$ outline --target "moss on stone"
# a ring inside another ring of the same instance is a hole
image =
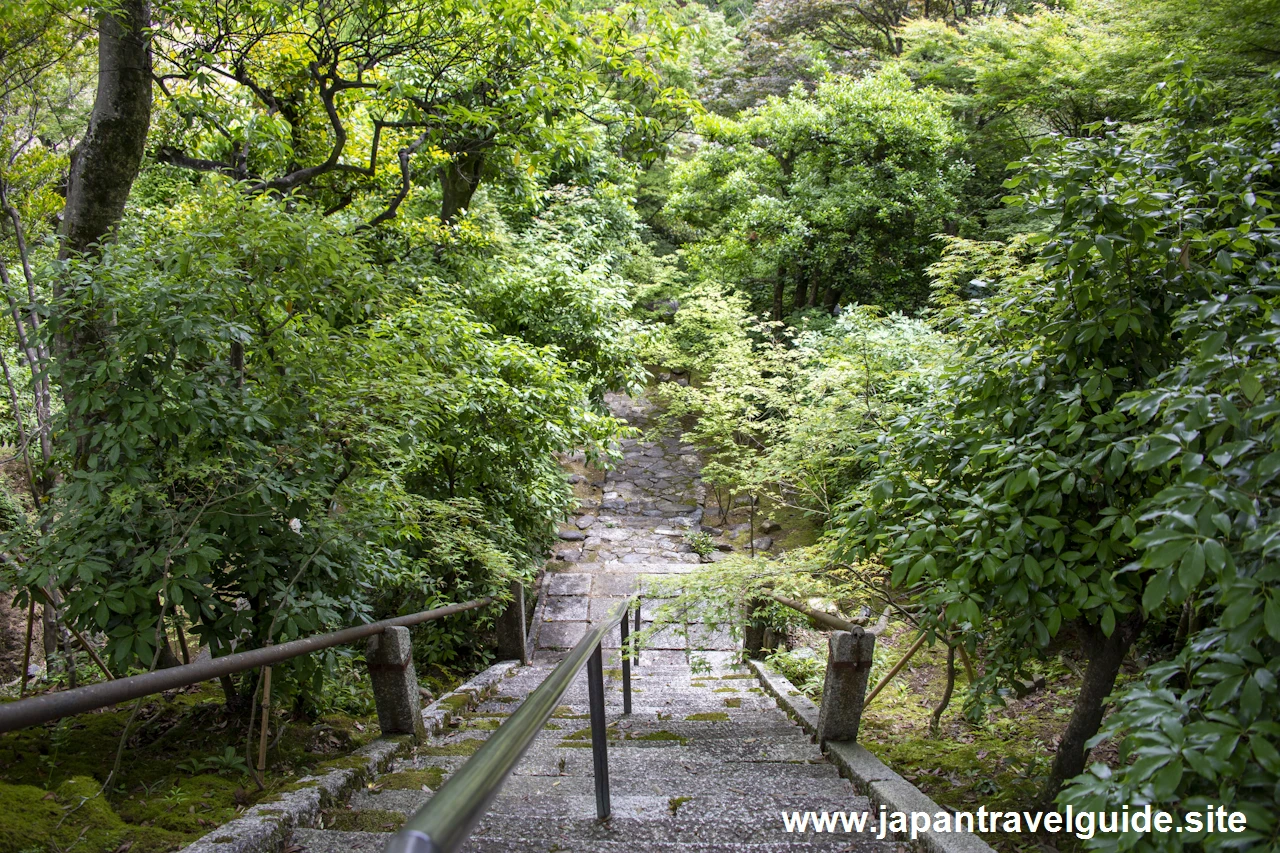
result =
[[[731,687],[719,687],[721,688],[716,688],[711,692],[718,693],[733,693],[737,692],[737,688]]]
[[[628,734],[627,740],[658,742],[675,742],[683,745],[687,742],[687,738],[678,734],[664,730],[660,730],[639,735],[637,734]]]
[[[506,717],[488,717],[486,718],[474,718],[467,721],[464,728],[469,730],[488,731],[496,730],[505,721]]]
[[[344,757],[323,762],[316,766],[314,775],[321,775],[338,770],[347,770],[368,771],[370,762],[368,758],[357,756],[346,756]]]
[[[378,780],[379,788],[386,790],[421,790],[424,786],[432,791],[437,790],[443,782],[444,772],[443,768],[435,767],[430,767],[422,769],[401,771],[384,776]]]
[[[688,721],[703,722],[701,721],[727,722],[729,718],[728,714],[724,712],[705,712],[686,716],[684,720]]]
[[[672,816],[676,816],[681,806],[692,800],[692,797],[683,796],[681,797],[673,797],[669,799],[668,808]]]
[[[469,708],[473,700],[472,694],[466,693],[457,693],[442,697],[436,702],[437,706],[450,711],[459,712]]]
[[[404,815],[397,812],[378,809],[361,809],[357,810],[341,809],[333,809],[322,812],[324,829],[336,831],[383,832],[394,832],[402,826],[406,819]]]
[[[739,697],[732,697],[730,698],[724,698],[724,704],[729,708],[740,708],[743,700]]]
[[[483,745],[484,741],[477,739],[463,739],[450,744],[424,746],[419,749],[419,754],[426,756],[469,756],[473,754]]]

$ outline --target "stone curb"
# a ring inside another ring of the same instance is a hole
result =
[[[295,784],[302,786],[297,790],[285,792],[274,801],[261,803],[246,810],[242,815],[212,831],[183,849],[182,853],[279,853],[295,827],[312,827],[322,809],[347,797],[369,778],[388,769],[395,758],[410,748],[411,738],[403,736],[392,739],[380,738],[354,752],[350,757],[356,766],[336,769],[322,775],[302,777]],[[428,736],[438,735],[446,728],[453,714],[476,706],[492,692],[498,683],[519,667],[519,661],[506,661],[494,665],[423,709],[422,716]]]
[[[874,807],[888,811],[937,813],[953,811],[939,805],[913,785],[893,771],[863,746],[855,742],[829,741],[823,748],[828,758],[854,786],[858,793],[868,797]],[[816,736],[819,708],[791,684],[788,679],[755,660],[748,660],[748,664],[759,679],[766,692],[775,697],[783,709],[812,737]],[[941,833],[925,830],[913,841],[898,833],[897,840],[922,853],[994,853],[993,848],[975,834],[967,832]]]
[[[748,665],[756,675],[766,692],[774,697],[786,713],[791,717],[812,737],[816,736],[820,711],[818,706],[791,684],[786,677],[767,668],[763,663],[753,659],[747,659]]]

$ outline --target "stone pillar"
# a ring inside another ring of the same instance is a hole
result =
[[[765,600],[756,598],[747,600],[745,608],[744,650],[749,658],[759,658],[765,645],[765,626],[763,620],[755,615],[757,610],[765,605]]]
[[[519,660],[523,665],[530,662],[527,643],[528,632],[523,585],[518,581],[512,581],[512,600],[502,615],[498,618],[496,628],[497,632],[498,656],[500,660]]]
[[[820,744],[830,741],[856,741],[872,664],[876,635],[856,626],[853,631],[835,631],[831,633],[829,643],[829,657],[826,672],[817,735]]]
[[[413,663],[409,628],[393,626],[367,639],[366,660],[372,683],[380,727],[383,735],[412,734],[419,743],[425,741],[426,733],[421,714],[419,688]]]

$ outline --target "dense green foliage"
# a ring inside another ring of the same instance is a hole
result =
[[[708,143],[676,171],[666,214],[681,221],[697,243],[689,251],[690,268],[701,277],[736,284],[751,294],[757,307],[770,306],[776,320],[793,310],[857,301],[901,310],[919,308],[928,296],[924,268],[932,259],[931,236],[945,227],[966,167],[950,157],[954,137],[950,119],[929,90],[916,90],[901,72],[889,70],[861,78],[830,77],[810,93],[799,87],[785,99],[774,99],[734,121],[710,116],[698,127]]]
[[[624,430],[603,405],[607,392],[639,390],[654,367],[663,427],[698,445],[718,524],[762,512],[805,517],[823,534],[814,545],[727,562],[685,579],[684,600],[727,622],[766,589],[811,597],[839,610],[900,607],[935,641],[962,645],[981,666],[965,704],[975,719],[1027,673],[1059,654],[1081,659],[1080,690],[1040,795],[1077,808],[1148,804],[1183,810],[1219,802],[1248,813],[1249,836],[1100,836],[1089,843],[1107,849],[1277,847],[1280,780],[1280,599],[1276,570],[1280,489],[1277,155],[1280,133],[1278,2],[1160,0],[940,4],[875,0],[607,4],[558,0],[111,4],[107,11],[54,0],[0,1],[0,278],[12,322],[0,336],[5,407],[2,590],[44,600],[46,675],[77,677],[67,626],[89,634],[117,673],[171,663],[188,634],[220,653],[505,590],[536,575],[574,498],[556,456],[576,449],[601,462]],[[419,631],[421,662],[484,661],[489,611]],[[343,691],[350,662],[333,656],[285,668],[283,690],[308,714]],[[115,109],[150,122],[133,161],[111,125]],[[132,46],[154,83],[130,91],[109,60]],[[1117,743],[1118,757],[1085,771],[1089,745]],[[1116,680],[1134,648],[1150,663],[1139,678]],[[248,677],[224,687],[233,708],[255,689]],[[779,627],[790,617],[773,605],[752,615]],[[149,16],[133,42],[120,36],[131,15]],[[686,541],[710,555],[711,524]]]

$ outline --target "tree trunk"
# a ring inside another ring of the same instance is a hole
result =
[[[148,0],[120,0],[118,14],[103,12],[99,18],[98,84],[87,132],[73,153],[63,220],[60,257],[94,251],[94,246],[107,237],[121,219],[132,185],[142,163],[150,120],[152,100],[152,63],[148,34],[150,15]]]
[[[1105,713],[1105,701],[1112,691],[1124,658],[1141,631],[1143,620],[1135,613],[1118,623],[1110,637],[1105,637],[1099,629],[1092,627],[1084,644],[1089,660],[1068,726],[1059,741],[1050,773],[1037,798],[1039,808],[1048,809],[1064,783],[1084,771],[1088,757],[1086,742],[1098,732]]]
[[[821,284],[821,277],[819,265],[815,264],[810,268],[809,279],[809,289],[806,303],[806,307],[811,308],[817,306]]]
[[[441,221],[446,224],[452,224],[460,212],[468,208],[480,181],[480,175],[484,162],[484,154],[480,151],[457,154],[453,161],[440,169],[440,179],[442,191]]]
[[[66,204],[62,215],[60,260],[78,254],[95,255],[101,243],[109,237],[123,215],[128,197],[144,156],[152,103],[152,65],[149,41],[150,12],[148,0],[120,0],[115,14],[105,10],[99,17],[98,81],[94,104],[86,133],[72,153]],[[106,318],[93,306],[87,314],[72,321],[54,315],[54,356],[65,359],[79,359],[97,348],[105,336]],[[66,293],[66,281],[53,279],[54,296],[61,299]],[[77,459],[84,459],[88,440],[83,436],[78,440]],[[67,399],[67,411],[74,411],[75,400]]]

